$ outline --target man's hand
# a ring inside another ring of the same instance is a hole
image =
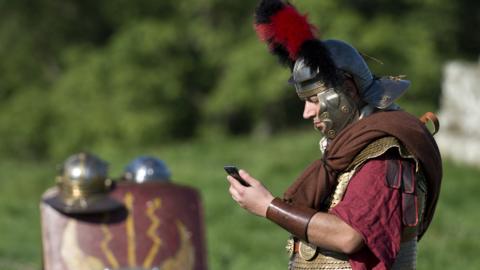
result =
[[[270,192],[257,180],[252,177],[244,170],[240,170],[239,173],[242,178],[252,186],[246,187],[242,185],[235,179],[231,176],[227,176],[227,180],[230,182],[230,186],[229,191],[233,198],[241,207],[254,214],[260,216],[265,217],[268,208],[271,202],[274,198]]]

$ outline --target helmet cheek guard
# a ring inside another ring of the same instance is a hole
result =
[[[351,97],[344,89],[339,89],[329,88],[328,90],[318,93],[317,97],[319,101],[320,109],[317,117],[325,126],[324,135],[330,139],[334,139],[338,133],[354,120],[358,118],[359,113],[358,106]]]

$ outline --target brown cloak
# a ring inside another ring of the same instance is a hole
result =
[[[301,205],[320,210],[324,209],[323,204],[335,187],[338,174],[344,171],[350,164],[355,156],[370,143],[385,136],[394,136],[418,159],[427,179],[428,187],[428,193],[424,217],[424,221],[419,229],[419,237],[421,237],[431,222],[439,196],[442,174],[442,166],[440,153],[437,144],[428,130],[420,120],[408,113],[401,111],[391,111],[387,112],[378,112],[371,115],[346,127],[328,146],[322,159],[314,161],[287,190],[284,195],[284,199],[296,205]]]

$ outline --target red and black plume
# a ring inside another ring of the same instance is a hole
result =
[[[304,58],[306,64],[313,70],[319,70],[319,75],[325,82],[336,82],[336,69],[333,61],[327,49],[321,41],[316,38],[315,32],[316,28],[307,21],[307,16],[299,13],[290,3],[279,0],[262,0],[257,7],[255,11],[255,29],[260,39],[268,44],[270,51],[279,57],[281,63],[287,65],[292,69],[296,60],[300,58]]]

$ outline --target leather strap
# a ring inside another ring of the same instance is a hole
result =
[[[294,241],[293,249],[293,253],[299,253],[300,249],[300,241]]]
[[[310,221],[313,216],[317,211],[313,209],[305,207],[298,207],[287,203],[279,198],[275,198],[270,204],[267,210],[266,217],[272,221],[286,230],[299,238],[308,242],[307,228]]]
[[[418,201],[416,189],[416,184],[415,165],[412,160],[400,159],[387,159],[387,168],[386,183],[390,188],[399,189],[401,190],[402,207],[402,221],[405,226],[413,227],[418,225],[419,220]]]
[[[437,117],[434,113],[430,112],[426,112],[424,115],[419,118],[422,123],[427,124],[429,120],[430,121],[431,121],[434,126],[434,131],[433,129],[432,135],[435,135],[439,130],[440,126],[439,121]]]
[[[413,227],[418,225],[419,218],[418,203],[416,191],[416,179],[415,175],[414,166],[412,163],[402,159],[402,203],[403,219],[403,223],[407,226]]]

